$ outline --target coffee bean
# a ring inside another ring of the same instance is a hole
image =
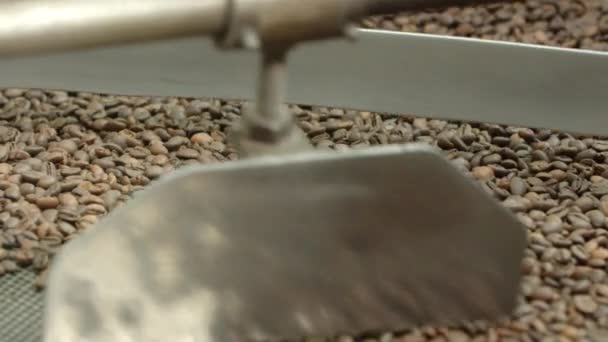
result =
[[[21,174],[21,177],[22,181],[30,183],[35,184],[42,178],[43,174],[39,172],[35,171],[26,171]]]
[[[583,247],[576,245],[578,246],[574,246],[571,248],[572,254],[575,257],[580,261],[586,261],[589,259],[589,255]]]
[[[519,212],[526,211],[532,206],[531,201],[523,197],[515,195],[512,196],[510,196],[503,201],[503,205],[507,208],[515,212]]]
[[[594,286],[594,291],[597,296],[602,297],[608,298],[608,284],[598,284]]]
[[[140,146],[135,146],[135,147],[127,149],[127,151],[131,157],[138,159],[143,159],[145,158],[151,153],[150,150],[144,148]]]
[[[534,220],[537,221],[541,221],[545,219],[546,218],[546,214],[542,211],[538,210],[531,210],[529,213],[529,217]]]
[[[177,151],[176,155],[177,157],[185,159],[194,159],[198,158],[199,154],[196,150],[189,148],[181,148]]]
[[[209,149],[212,151],[219,152],[217,153],[222,153],[225,151],[226,147],[224,144],[218,141],[215,141],[210,144],[209,145]]]
[[[9,88],[4,90],[4,96],[6,96],[8,98],[13,98],[22,96],[25,92],[27,90],[16,88]]]
[[[58,215],[58,211],[55,209],[47,209],[42,211],[42,216],[45,220],[49,222],[53,222],[57,220]]]
[[[75,196],[70,193],[63,193],[59,195],[58,199],[62,206],[69,207],[75,207],[79,204]]]
[[[78,201],[80,204],[87,205],[94,203],[97,204],[104,204],[104,201],[99,197],[94,195],[88,194],[84,194],[86,195],[81,196]]]
[[[18,200],[21,196],[21,195],[20,191],[18,187],[13,185],[8,188],[4,190],[4,197],[8,199],[14,200],[14,201]]]
[[[21,267],[27,267],[31,265],[33,260],[33,252],[29,249],[23,249],[16,251],[13,258],[16,264]]]
[[[80,168],[74,167],[65,167],[60,169],[60,172],[63,177],[75,176],[80,174],[82,170]]]
[[[108,208],[113,208],[118,200],[120,198],[121,194],[119,191],[115,190],[109,190],[102,195],[101,198],[103,200],[103,204]]]
[[[590,189],[593,195],[598,196],[608,195],[608,181],[604,180],[602,181],[596,182],[592,184]]]
[[[437,146],[445,150],[449,150],[455,147],[455,145],[452,141],[452,137],[448,135],[444,135],[446,136],[442,136],[438,137],[437,142]],[[348,131],[344,131],[343,137],[346,137]],[[336,139],[335,133],[334,135],[334,139]]]
[[[594,208],[595,208],[595,201],[589,196],[583,196],[577,199],[576,199],[574,204],[578,207],[584,212],[586,212]]]
[[[546,218],[545,222],[542,226],[541,229],[545,234],[549,234],[561,231],[563,227],[563,223],[560,217],[555,215],[548,215]]]
[[[46,175],[44,175],[38,180],[37,185],[40,187],[44,189],[48,189],[49,187],[57,182],[56,178],[52,176]]]
[[[194,143],[198,144],[205,145],[209,144],[214,141],[212,137],[207,133],[203,132],[195,134],[191,137],[191,141]]]
[[[592,259],[607,260],[608,258],[608,249],[606,248],[597,248],[591,252],[590,256]]]
[[[150,143],[149,149],[152,154],[159,155],[166,154],[168,153],[168,149],[158,140],[154,140],[154,141]]]
[[[76,232],[76,228],[73,225],[66,221],[60,221],[58,224],[58,228],[61,233],[65,236],[68,236]]]
[[[57,143],[57,147],[71,154],[77,151],[78,149],[78,145],[75,140],[70,139],[66,139]]]
[[[10,164],[6,163],[0,163],[0,175],[6,175],[10,174],[13,168],[14,167]]]
[[[186,138],[178,136],[174,136],[169,139],[164,145],[169,151],[174,151],[178,149],[181,146],[187,143],[188,141]]]
[[[567,219],[570,224],[576,229],[577,228],[589,228],[592,226],[588,217],[581,213],[571,213],[567,215]]]
[[[527,190],[527,186],[526,182],[522,179],[518,177],[514,177],[511,181],[510,186],[510,190],[513,195],[520,195],[520,196],[525,194]]]
[[[593,298],[587,295],[578,295],[573,297],[573,302],[577,310],[581,312],[586,314],[590,314],[594,312],[598,309],[598,305],[597,304],[593,299]]]
[[[39,208],[44,209],[50,209],[55,208],[58,206],[59,202],[57,198],[55,197],[41,197],[36,200],[36,204]]]
[[[102,158],[93,160],[93,164],[98,166],[104,169],[107,169],[114,168],[116,165],[113,159],[109,157],[105,157],[107,158]]]
[[[497,153],[493,153],[482,158],[482,164],[484,165],[495,164],[499,163],[502,159],[502,157]]]
[[[33,256],[32,265],[35,270],[39,271],[43,270],[47,268],[49,264],[49,254],[46,250],[42,249],[35,249],[33,252]]]
[[[587,216],[594,227],[603,227],[605,223],[606,218],[604,214],[599,210],[591,210],[586,213]]]
[[[160,166],[152,165],[146,169],[146,176],[152,179],[155,179],[159,177],[164,173],[164,169],[161,167]]]
[[[534,291],[531,296],[533,299],[537,299],[545,301],[552,301],[558,298],[559,297],[556,293],[551,287],[546,286],[542,286],[534,290]]]
[[[3,260],[0,264],[5,272],[8,273],[13,273],[17,271],[18,270],[18,266],[16,262],[12,260]]]
[[[331,132],[336,130],[343,129],[347,130],[353,127],[354,123],[353,121],[347,120],[331,120],[326,123],[325,127],[326,127],[327,131]]]
[[[475,178],[481,181],[485,181],[490,180],[494,178],[494,172],[492,168],[485,166],[480,166],[473,168],[473,169],[472,173]]]
[[[97,203],[87,204],[83,214],[88,215],[103,215],[107,213],[107,212],[106,208],[102,205]]]

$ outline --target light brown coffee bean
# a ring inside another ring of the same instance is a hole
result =
[[[76,232],[76,228],[73,225],[66,221],[60,221],[57,226],[59,230],[64,236],[68,236]]]
[[[587,216],[594,227],[600,227],[604,226],[606,218],[604,214],[599,210],[591,210],[586,213]]]
[[[587,295],[578,295],[573,297],[573,301],[576,308],[578,310],[583,313],[588,314],[594,313],[598,308],[598,304],[593,300],[593,298]]]
[[[200,133],[195,134],[191,137],[191,141],[194,143],[204,145],[212,143],[214,140],[208,133],[202,132]]]
[[[36,200],[36,205],[41,209],[51,209],[56,208],[59,204],[59,200],[55,197],[41,197]]]
[[[542,226],[541,229],[545,234],[549,234],[561,231],[563,228],[563,223],[560,217],[555,215],[549,215],[548,217],[547,215],[545,222]]]

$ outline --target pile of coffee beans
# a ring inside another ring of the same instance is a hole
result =
[[[418,142],[439,146],[460,170],[479,181],[486,190],[514,212],[528,229],[529,243],[522,269],[524,279],[519,307],[511,319],[498,326],[478,322],[455,329],[424,327],[394,339],[398,341],[435,340],[524,340],[535,341],[547,336],[563,336],[562,340],[586,340],[608,328],[608,140],[572,136],[566,133],[496,125],[452,123],[439,120],[317,107],[291,106],[301,126],[316,147],[340,150],[354,149],[373,145]],[[73,238],[162,174],[191,163],[210,163],[237,159],[237,155],[226,139],[232,124],[240,115],[240,104],[218,100],[128,97],[15,89],[6,89],[1,94],[0,129],[0,273],[13,272],[20,267],[31,266],[40,273],[36,285],[42,288],[50,260],[62,243]]]
[[[608,51],[608,0],[529,0],[527,1],[512,1],[473,7],[453,7],[440,10],[373,17],[363,21],[363,27],[381,29],[476,38],[586,49]]]
[[[529,241],[521,270],[524,277],[518,307],[511,317],[500,322],[472,322],[452,327],[420,327],[409,331],[333,339],[340,342],[359,341],[608,341],[608,139],[577,136],[545,129],[451,122],[431,119],[318,107],[290,106],[300,125],[317,148],[345,150],[375,145],[420,142],[438,146],[460,170],[480,183],[485,190],[514,212],[527,229]],[[226,138],[241,112],[241,103],[212,99],[154,98],[119,96],[27,89],[0,89],[0,276],[28,266],[38,273],[37,288],[44,289],[46,273],[54,255],[64,242],[75,238],[109,212],[129,199],[130,195],[166,173],[187,164],[221,162],[237,159],[238,155]],[[363,26],[395,30],[444,34],[582,48],[605,50],[608,42],[608,2],[604,0],[533,0],[520,3],[464,8],[450,8],[443,11],[368,18]],[[449,204],[437,198],[437,209]]]

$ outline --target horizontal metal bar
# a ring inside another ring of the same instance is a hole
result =
[[[445,119],[488,122],[535,127],[544,127],[579,133],[608,135],[608,96],[608,54],[597,52],[460,38],[382,31],[358,30],[356,43],[334,40],[302,45],[292,52],[289,62],[288,102],[342,107],[355,109],[396,113],[409,113]],[[249,52],[220,52],[206,39],[197,38],[104,49],[46,57],[39,57],[0,62],[0,86],[66,89],[118,94],[254,99],[257,54]]]
[[[0,57],[50,53],[59,51],[89,48],[203,35],[215,35],[226,30],[230,0],[105,0],[101,1],[85,0],[9,0],[0,2]],[[262,32],[266,36],[271,35],[274,39],[286,36],[297,41],[310,37],[314,39],[332,37],[340,34],[343,20],[358,20],[365,15],[427,8],[454,4],[458,5],[499,0],[326,0],[321,2],[292,0],[266,0],[247,4],[255,6],[259,23],[269,24],[271,32]]]
[[[25,54],[51,52],[70,49],[95,47],[101,45],[108,45],[174,38],[216,33],[222,29],[227,9],[227,0],[154,0],[136,1],[114,0],[93,1],[89,0],[5,0],[0,3],[0,56],[21,55]]]

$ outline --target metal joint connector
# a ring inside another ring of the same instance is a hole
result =
[[[275,143],[283,139],[291,133],[295,126],[295,119],[284,105],[279,108],[276,108],[282,112],[274,114],[272,120],[268,119],[268,113],[261,113],[259,107],[255,104],[249,104],[243,106],[243,112],[242,125],[246,132],[247,138],[266,143]]]
[[[264,49],[262,55],[260,73],[258,81],[258,91],[256,103],[247,103],[243,108],[243,114],[241,122],[235,128],[233,138],[241,155],[248,156],[270,153],[302,151],[310,147],[305,137],[297,126],[295,118],[290,114],[288,108],[284,105],[286,84],[286,51],[278,49]]]
[[[257,30],[257,6],[259,2],[254,0],[227,0],[226,31],[215,37],[215,41],[219,48],[236,48],[257,49],[261,46]]]
[[[216,38],[216,42],[219,47],[227,49],[242,48],[250,49],[279,47],[283,49],[300,42],[346,36],[351,23],[360,13],[358,6],[354,6],[349,0],[338,0],[334,1],[320,0],[228,0],[228,10],[225,29]]]

